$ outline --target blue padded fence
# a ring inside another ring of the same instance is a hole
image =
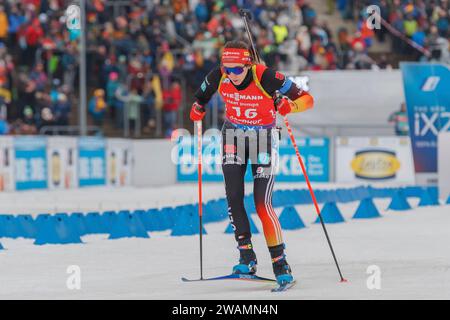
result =
[[[187,204],[174,207],[152,208],[147,210],[91,212],[86,213],[78,212],[69,213],[63,212],[52,215],[44,213],[38,215],[34,218],[28,214],[14,216],[10,214],[0,214],[0,238],[22,238],[33,239],[36,245],[82,243],[82,236],[94,234],[108,234],[110,239],[115,239],[127,237],[149,238],[149,234],[153,232],[170,231],[171,236],[183,236],[199,234],[198,204]],[[373,200],[379,198],[391,199],[388,209],[402,211],[409,210],[411,206],[407,198],[419,198],[419,206],[435,206],[440,204],[437,187],[410,186],[398,188],[376,188],[369,186],[360,186],[353,188],[319,189],[314,192],[322,210],[321,214],[325,223],[334,223],[345,222],[337,204],[360,201],[359,205],[353,216],[354,219],[376,218],[381,216]],[[313,204],[308,189],[274,190],[272,200],[274,208],[283,208],[280,217],[280,223],[283,229],[291,230],[302,229],[305,225],[294,206]],[[228,205],[225,197],[206,201],[203,205],[203,224],[218,222],[228,219]],[[252,218],[256,210],[253,199],[253,194],[245,195],[244,202],[250,220],[252,230],[255,234],[259,232]],[[232,234],[231,224],[225,231]],[[450,195],[446,201],[450,205]],[[205,228],[201,231],[206,234]],[[4,248],[0,245],[0,250]]]

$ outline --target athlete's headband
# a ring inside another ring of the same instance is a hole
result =
[[[251,58],[250,52],[246,49],[228,48],[224,48],[222,53],[221,62],[222,64],[227,63],[241,63],[245,65],[247,64],[251,64],[252,59]]]

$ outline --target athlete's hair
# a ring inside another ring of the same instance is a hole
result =
[[[233,40],[225,43],[224,48],[244,49],[246,49],[250,52],[252,63],[252,64],[255,63],[256,59],[256,57],[254,57],[250,44],[247,43],[247,42],[240,40]]]

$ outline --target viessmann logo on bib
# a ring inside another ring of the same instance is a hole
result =
[[[254,101],[261,100],[265,99],[261,96],[257,95],[245,95],[237,93],[230,93],[222,92],[222,94],[223,96],[228,98],[233,99],[236,101],[245,100],[250,100]]]
[[[381,179],[387,179],[394,178],[401,165],[400,162],[396,156],[395,152],[380,150],[366,150],[355,153],[354,158],[351,163],[351,167],[357,178],[374,180]]]

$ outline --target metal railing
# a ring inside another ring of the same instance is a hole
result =
[[[39,134],[44,135],[80,135],[80,127],[78,126],[44,126],[39,129]],[[101,128],[96,126],[87,126],[87,135],[103,135],[103,132]]]
[[[388,124],[299,124],[291,123],[292,129],[298,134],[305,136],[319,136],[323,137],[346,136],[370,136],[391,135],[395,135],[395,129],[394,125]]]

